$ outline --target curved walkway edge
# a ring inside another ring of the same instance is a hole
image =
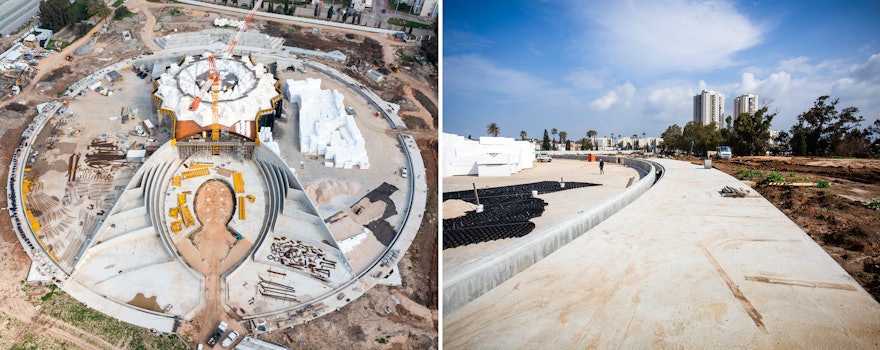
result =
[[[477,258],[467,263],[443,271],[443,316],[451,313],[532,265],[583,234],[638,198],[654,184],[655,174],[653,165],[649,162],[638,159],[629,158],[603,157],[605,161],[622,162],[645,173],[641,179],[618,196],[601,204],[589,211],[574,216],[566,221],[542,231],[532,233],[491,254]]]
[[[666,169],[662,179],[640,198],[572,242],[444,318],[444,349],[629,348],[821,348],[876,349],[880,343],[880,306],[834,259],[773,204],[754,192],[745,198],[721,197],[723,186],[746,187],[742,182],[720,171],[684,162],[662,159],[657,162]]]

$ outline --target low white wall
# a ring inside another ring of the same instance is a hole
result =
[[[655,182],[655,173],[653,164],[639,159],[626,158],[625,163],[638,169],[644,176],[620,195],[582,214],[578,214],[554,226],[538,232],[534,232],[510,244],[495,252],[443,272],[443,314],[448,315],[481,295],[527,268],[591,229],[645,193]]]

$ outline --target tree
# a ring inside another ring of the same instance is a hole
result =
[[[570,140],[566,140],[565,143],[565,149],[566,151],[570,151],[571,150],[572,142]]]
[[[855,107],[848,107],[838,112],[836,107],[839,101],[835,99],[827,103],[830,97],[826,95],[818,97],[812,108],[797,117],[798,123],[791,128],[792,142],[791,148],[800,154],[824,156],[834,154],[852,153],[853,138],[863,138],[867,137],[859,128],[864,118],[857,115],[859,110]]]
[[[488,125],[486,130],[488,134],[492,136],[497,137],[500,132],[500,128],[497,124],[493,122]]]
[[[693,154],[705,156],[709,150],[713,150],[722,143],[720,132],[717,125],[714,121],[708,125],[704,125],[698,121],[691,121],[686,124],[682,133],[682,138],[684,142],[684,146]]]
[[[113,14],[113,9],[104,2],[100,0],[92,0],[90,3],[90,8],[89,13],[93,13],[103,20],[105,20]]]
[[[586,134],[589,139],[590,137],[590,145],[592,146],[595,142],[594,143],[594,138],[597,134],[597,132],[598,131],[590,129]]]
[[[544,131],[542,144],[541,149],[546,151],[551,149],[551,144],[550,137],[546,128]]]
[[[60,31],[64,27],[70,23],[70,17],[67,10],[70,8],[70,2],[66,0],[46,0],[41,2],[39,6],[40,15],[40,20],[44,26],[56,32]]]
[[[552,140],[555,145],[556,139],[556,135],[558,134],[558,130],[556,128],[552,128],[551,131],[552,135],[553,133],[553,138]]]
[[[527,132],[525,130],[521,130],[520,134],[521,140],[525,141],[527,137]]]
[[[762,155],[766,154],[770,137],[770,128],[772,120],[776,114],[768,114],[768,107],[764,106],[753,114],[747,113],[742,113],[734,122],[731,140],[731,145],[735,154],[740,155]]]
[[[567,139],[567,132],[563,131],[559,131],[560,143],[565,143]]]
[[[591,140],[587,138],[582,138],[580,141],[582,151],[583,150],[589,150],[593,149],[593,144]]]
[[[664,153],[669,154],[674,152],[674,151],[682,149],[682,128],[676,124],[672,124],[660,135],[663,140],[662,148]]]

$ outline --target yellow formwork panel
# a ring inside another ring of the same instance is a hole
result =
[[[202,169],[197,169],[185,171],[180,175],[182,175],[184,179],[188,179],[203,176],[209,175],[210,173],[210,169],[208,168],[200,168]]]
[[[172,177],[172,186],[179,187],[180,187],[181,183],[181,176],[177,175]]]
[[[214,164],[212,163],[193,163],[188,167],[191,169],[195,169],[210,168],[214,166]]]
[[[182,222],[181,220],[177,220],[172,222],[171,223],[171,227],[172,233],[173,231],[175,235],[182,231]]]
[[[179,194],[177,195],[178,201],[178,206],[181,206],[185,204],[186,202],[186,195],[184,194]]]
[[[177,207],[171,207],[169,211],[169,216],[175,219],[177,219],[179,215],[179,208]]]
[[[245,220],[246,218],[245,205],[245,197],[238,197],[238,209],[239,219],[241,220]]]
[[[187,227],[193,226],[194,224],[194,218],[190,209],[188,206],[181,206],[180,208],[180,212],[182,215],[183,224]]]
[[[242,174],[239,172],[234,172],[233,175],[234,188],[236,193],[244,193],[244,184]]]

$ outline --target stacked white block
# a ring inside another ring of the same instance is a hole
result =
[[[508,176],[528,168],[532,168],[535,155],[532,144],[527,141],[518,141],[511,138],[497,137],[481,137],[477,140],[470,140],[458,135],[443,133],[442,138],[444,159],[443,176],[467,175],[490,176]]]
[[[346,113],[342,94],[335,90],[324,90],[320,88],[321,80],[308,78],[304,80],[287,80],[286,98],[292,103],[297,103],[299,107],[299,115],[300,149],[301,153],[320,155],[324,157],[326,166],[350,169],[356,166],[362,169],[369,169],[369,161],[366,149],[365,141],[356,124],[354,118]]]

